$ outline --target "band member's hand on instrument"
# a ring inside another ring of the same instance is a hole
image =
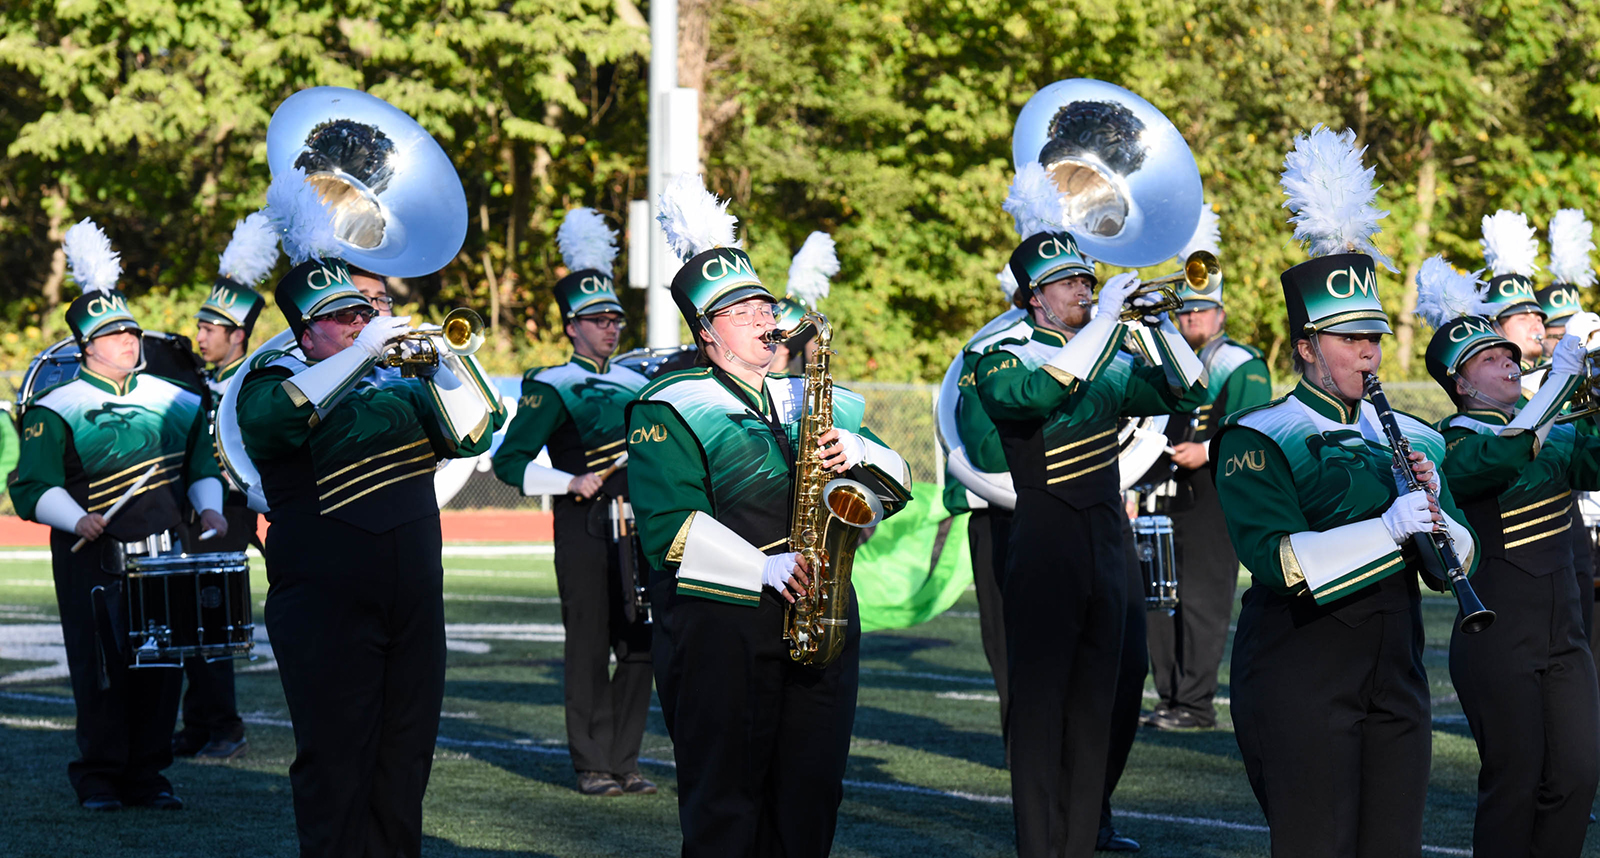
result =
[[[1415,534],[1433,531],[1444,520],[1436,500],[1427,491],[1419,490],[1399,497],[1381,517],[1396,544],[1403,544],[1407,538]]]
[[[1428,491],[1436,495],[1440,488],[1435,467],[1421,451],[1412,450],[1409,455],[1412,471],[1419,483],[1426,487]]]
[[[582,498],[587,499],[591,497],[599,491],[603,483],[601,475],[595,472],[587,472],[572,478],[568,486],[568,491]]]
[[[411,331],[410,316],[379,316],[368,321],[352,345],[360,348],[373,358],[380,358],[388,342]]]
[[[1581,337],[1568,332],[1554,347],[1551,358],[1551,373],[1558,375],[1580,375],[1583,371],[1583,361],[1586,351]]]
[[[858,464],[865,458],[865,443],[861,437],[846,430],[835,427],[818,435],[817,440],[820,448],[822,466],[836,473],[841,473]]]
[[[90,513],[83,516],[77,523],[74,529],[77,534],[87,540],[92,541],[98,538],[104,531],[107,525],[106,519],[98,513]]]
[[[1137,290],[1140,284],[1140,280],[1135,272],[1123,272],[1108,279],[1101,288],[1098,298],[1098,314],[1109,314],[1108,318],[1116,319],[1127,302],[1129,296]]]
[[[1135,308],[1147,307],[1159,304],[1163,300],[1160,294],[1147,294],[1135,297],[1129,302],[1128,306]],[[1158,312],[1141,316],[1138,321],[1147,326],[1156,327],[1160,325],[1163,319],[1163,314]]]
[[[1207,446],[1196,442],[1183,442],[1174,446],[1170,459],[1176,466],[1189,470],[1196,470],[1203,467],[1208,460]]]
[[[1591,339],[1598,332],[1600,332],[1600,316],[1595,313],[1585,311],[1573,315],[1567,320],[1565,331],[1567,337],[1576,337],[1586,350],[1591,343]],[[1594,345],[1600,345],[1600,342],[1595,342]]]
[[[763,584],[778,590],[788,602],[793,603],[796,597],[804,596],[806,592],[804,586],[809,583],[805,561],[797,551],[767,557],[763,569]]]
[[[217,510],[207,509],[200,512],[200,521],[204,529],[208,531],[214,531],[212,538],[226,536],[228,529],[227,519]]]

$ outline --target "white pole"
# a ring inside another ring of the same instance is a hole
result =
[[[680,318],[668,290],[671,274],[676,272],[676,261],[666,243],[664,235],[654,221],[658,211],[659,197],[666,184],[668,167],[668,101],[670,93],[678,86],[677,50],[678,46],[678,18],[677,0],[654,0],[650,4],[651,54],[650,64],[648,165],[649,169],[648,194],[651,225],[648,242],[650,266],[647,294],[647,345],[655,349],[680,345],[679,329]]]

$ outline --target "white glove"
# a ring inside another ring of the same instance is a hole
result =
[[[1594,334],[1600,330],[1600,316],[1592,312],[1580,312],[1568,318],[1566,324],[1565,333],[1567,337],[1576,336],[1585,348]]]
[[[1555,346],[1551,360],[1551,373],[1558,375],[1579,375],[1583,370],[1583,358],[1585,354],[1585,350],[1582,337],[1568,332]]]
[[[354,342],[353,347],[362,349],[368,356],[374,359],[379,358],[390,341],[410,331],[410,316],[377,316],[367,323]]]
[[[1132,307],[1141,309],[1158,303],[1162,300],[1162,296],[1155,294],[1146,294],[1133,299],[1130,303]],[[1158,326],[1164,318],[1164,314],[1148,314],[1141,316],[1140,321],[1147,326]]]
[[[797,567],[796,562],[800,556],[796,551],[782,554],[769,556],[765,558],[762,576],[764,585],[781,591],[785,588],[792,577]]]
[[[864,440],[861,436],[839,428],[837,444],[841,447],[845,457],[845,464],[847,468],[852,468],[862,462],[866,454],[866,448]]]
[[[1436,525],[1429,507],[1429,494],[1423,490],[1417,490],[1399,497],[1381,517],[1392,538],[1397,545],[1403,544],[1412,534],[1431,532]]]
[[[1108,279],[1101,287],[1097,303],[1098,313],[1112,319],[1118,318],[1128,298],[1141,284],[1136,272],[1123,272]]]

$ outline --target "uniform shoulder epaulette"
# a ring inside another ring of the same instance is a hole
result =
[[[547,366],[536,366],[526,371],[522,377],[523,381],[534,381],[537,375],[553,367]]]
[[[1267,402],[1256,406],[1248,407],[1226,415],[1221,425],[1223,427],[1237,425],[1241,419],[1249,415],[1279,406],[1288,399],[1290,395],[1286,394]]]
[[[287,351],[274,349],[263,352],[251,360],[249,368],[252,371],[262,369],[273,365],[281,359],[290,356]]]
[[[637,399],[642,400],[650,398],[653,394],[665,388],[675,384],[710,377],[712,370],[708,367],[692,367],[667,373],[658,377],[638,392]]]
[[[1403,417],[1422,428],[1434,432],[1443,432],[1438,428],[1433,424],[1418,416],[1395,408],[1393,412],[1397,417]]]
[[[1258,349],[1252,346],[1233,340],[1230,338],[1225,341],[1225,346],[1240,349],[1247,353],[1251,359],[1264,359],[1264,354]]]
[[[37,390],[28,398],[24,404],[24,408],[33,406],[38,403],[49,394],[66,386],[77,380],[76,375],[75,377],[54,384],[41,390]]]
[[[1028,326],[1024,317],[1011,325],[981,338],[974,338],[963,350],[984,355],[997,348],[1007,345],[1026,345],[1031,339],[1032,329]]]

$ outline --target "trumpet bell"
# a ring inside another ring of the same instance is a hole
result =
[[[315,87],[292,94],[274,112],[267,131],[267,159],[272,174],[300,167],[331,210],[343,260],[386,276],[412,277],[430,274],[446,266],[460,250],[467,229],[467,210],[463,187],[450,158],[426,130],[406,113],[374,95],[339,87]]]
[[[485,326],[481,316],[472,309],[463,307],[454,309],[446,316],[442,325],[442,335],[448,349],[458,355],[471,355],[480,349],[485,340],[483,332]]]
[[[1219,261],[1215,255],[1205,250],[1197,250],[1190,254],[1185,261],[1183,278],[1190,290],[1201,295],[1210,295],[1216,293],[1221,287],[1223,279]]]
[[[1013,134],[1013,155],[1016,168],[1035,160],[1047,170],[1063,195],[1064,221],[1084,254],[1120,267],[1141,267],[1157,264],[1176,255],[1191,237],[1198,222],[1203,193],[1198,168],[1189,147],[1172,122],[1146,100],[1120,86],[1093,79],[1073,79],[1055,82],[1038,91],[1021,110]]]

